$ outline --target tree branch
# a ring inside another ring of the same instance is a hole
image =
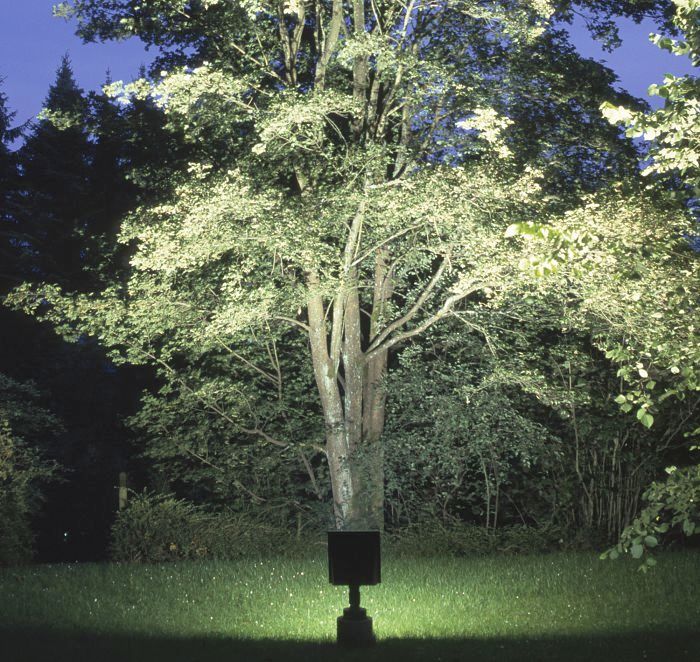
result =
[[[352,262],[351,266],[354,267],[362,263],[365,259],[390,243],[417,228],[423,225],[423,222],[411,225],[392,235],[378,244],[375,245],[366,251]],[[404,180],[393,180],[402,184]],[[393,181],[386,184],[388,185],[393,183]]]
[[[387,350],[392,347],[421,333],[446,316],[452,314],[454,305],[471,294],[483,288],[485,285],[479,284],[450,296],[439,310],[433,315],[414,328],[391,338],[380,344],[376,345],[365,353],[365,361],[368,361],[381,352]]]
[[[341,26],[343,22],[343,0],[333,0],[332,12],[330,22],[326,34],[326,38],[321,55],[317,63],[314,86],[319,90],[323,90],[325,83],[325,77],[328,64],[339,37]]]
[[[274,438],[259,428],[248,428],[240,427],[240,430],[245,433],[248,434],[261,437],[267,442],[275,446],[280,447],[285,449],[289,448],[292,444],[280,441]]]
[[[193,451],[181,445],[178,445],[182,450],[204,464],[209,466],[222,473],[227,473],[224,469],[214,464],[205,458],[199,455]],[[244,485],[238,480],[234,478],[232,481],[235,486],[246,493],[252,498],[254,502],[259,503],[266,501],[266,499],[256,494]]]
[[[353,262],[359,248],[366,205],[364,198],[360,203],[349,230],[345,248],[339,290],[333,306],[333,318],[331,330],[331,345],[330,354],[335,373],[338,373],[344,327],[344,320],[347,297],[345,289],[350,273],[353,268]]]
[[[320,501],[322,498],[322,494],[318,486],[316,479],[315,473],[311,465],[302,449],[299,449],[299,454],[311,481],[313,489],[317,497]]]
[[[287,322],[304,330],[304,332],[308,333],[310,329],[308,325],[300,321],[295,319],[282,316],[274,316],[272,319],[283,321]]]
[[[435,288],[446,268],[448,263],[447,259],[444,259],[426,287],[410,309],[400,318],[392,322],[386,327],[374,338],[370,340],[370,344],[368,348],[368,353],[371,352],[381,344],[391,333],[410,321],[420,309]]]
[[[323,300],[318,288],[320,287],[320,279],[317,271],[311,271],[306,274],[309,291],[307,307],[309,322],[309,339],[313,369],[324,414],[324,418],[328,426],[335,426],[339,425],[343,415],[337,375],[330,357],[328,347]]]
[[[221,340],[217,336],[216,339],[220,346],[235,358],[240,361],[277,386],[278,386],[278,380],[273,374],[269,373],[255,365],[253,363],[242,356]]]

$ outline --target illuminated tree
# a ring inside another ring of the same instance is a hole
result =
[[[86,39],[136,35],[163,48],[159,80],[111,85],[111,93],[129,103],[149,98],[163,109],[171,129],[184,135],[194,149],[188,169],[173,178],[171,196],[132,212],[123,222],[120,241],[133,250],[129,283],[112,285],[93,296],[66,296],[56,288],[42,288],[39,300],[20,290],[14,299],[53,319],[64,333],[75,327],[102,340],[120,360],[157,365],[172,393],[217,415],[231,430],[286,452],[309,449],[297,436],[306,426],[288,423],[294,406],[319,407],[337,526],[376,527],[383,523],[382,435],[385,416],[385,379],[391,354],[446,318],[457,316],[466,329],[483,334],[479,313],[536,286],[531,274],[518,266],[521,248],[506,237],[506,228],[563,212],[584,191],[596,190],[613,173],[624,174],[630,153],[595,112],[602,99],[615,100],[602,67],[580,61],[550,24],[551,15],[571,9],[546,3],[406,2],[163,0],[151,3],[64,2],[59,12],[75,16]],[[576,79],[563,77],[559,55],[580,69]],[[304,379],[314,376],[316,402],[303,399]],[[207,441],[190,453],[207,462]],[[580,86],[589,73],[595,85]],[[547,131],[534,130],[545,117]],[[292,347],[291,359],[279,354]]]

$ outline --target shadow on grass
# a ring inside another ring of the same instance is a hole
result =
[[[649,631],[632,632],[618,635],[493,639],[382,639],[372,649],[349,651],[340,650],[334,644],[264,639],[246,640],[217,636],[197,638],[154,637],[97,634],[36,629],[7,629],[0,626],[0,658],[5,662],[180,662],[292,662],[339,661],[458,662],[513,662],[641,662],[645,660],[667,662],[700,660],[700,631],[655,632]]]

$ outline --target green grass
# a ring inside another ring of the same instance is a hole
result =
[[[197,662],[247,660],[396,660],[547,661],[700,660],[700,557],[691,553],[662,554],[654,571],[643,576],[632,562],[601,562],[593,554],[562,554],[522,557],[403,559],[384,558],[382,585],[362,589],[362,602],[374,620],[378,644],[369,651],[338,651],[334,645],[335,620],[347,603],[346,589],[328,585],[325,558],[193,563],[138,566],[103,564],[40,566],[0,570],[0,658],[3,662],[71,660]]]

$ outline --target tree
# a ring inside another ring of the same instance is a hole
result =
[[[76,84],[68,56],[64,56],[45,100],[45,112],[33,126],[18,155],[22,176],[22,187],[25,192],[18,215],[18,221],[25,235],[30,238],[28,250],[31,255],[32,269],[36,278],[60,283],[73,288],[86,287],[78,284],[83,278],[83,242],[86,220],[86,205],[90,167],[91,147],[87,128],[88,104],[83,92]]]
[[[595,201],[584,219],[566,229],[536,225],[514,227],[513,232],[556,242],[555,255],[533,258],[541,272],[555,270],[561,257],[593,239],[611,244],[610,258],[620,266],[613,267],[609,261],[605,270],[593,259],[594,268],[587,270],[588,312],[606,321],[606,329],[597,333],[597,344],[619,367],[620,391],[615,400],[623,412],[634,412],[640,424],[651,429],[664,402],[672,401],[676,410],[683,413],[675,430],[686,438],[684,445],[689,452],[699,448],[691,442],[698,434],[700,344],[697,331],[700,270],[697,249],[697,203],[700,172],[698,77],[690,75],[682,77],[666,77],[662,85],[651,85],[649,91],[666,99],[664,108],[649,113],[606,102],[600,108],[611,123],[626,126],[628,137],[643,137],[649,142],[648,157],[641,172],[651,179],[644,194],[621,196],[614,203]],[[682,468],[668,467],[666,479],[653,482],[643,495],[648,504],[622,532],[618,544],[603,555],[614,559],[624,552],[644,560],[644,571],[656,563],[649,551],[659,544],[659,536],[678,524],[686,536],[698,531],[697,494],[698,490],[697,463]],[[680,40],[654,35],[651,41],[677,55],[688,55],[694,65],[698,65],[700,4],[694,0],[674,0],[673,26],[686,39]],[[613,233],[599,229],[610,228],[612,217],[626,222]],[[609,273],[629,274],[629,278],[608,278]],[[639,218],[654,219],[639,226]],[[586,232],[592,222],[597,230]],[[684,463],[693,460],[685,454]]]
[[[552,51],[565,44],[553,38],[548,20],[557,8],[544,3],[405,2],[201,1],[164,0],[147,4],[86,2],[64,3],[59,11],[77,17],[83,36],[111,38],[134,34],[163,47],[161,79],[111,87],[122,99],[151,98],[162,107],[170,125],[193,145],[194,160],[176,179],[168,200],[144,206],[124,221],[120,241],[134,249],[127,287],[115,283],[92,296],[71,296],[46,286],[37,297],[19,289],[12,300],[54,320],[61,331],[94,334],[121,360],[157,365],[168,384],[228,422],[235,431],[286,451],[298,440],[280,435],[282,416],[260,419],[255,405],[270,392],[288,407],[282,393],[295,374],[283,374],[277,349],[296,344],[291,334],[302,331],[322,419],[336,524],[342,528],[383,526],[383,446],[386,393],[384,385],[391,353],[457,312],[467,328],[478,329],[479,311],[533,281],[517,264],[519,248],[503,236],[513,220],[532,221],[572,203],[581,188],[593,188],[603,179],[595,163],[601,151],[620,149],[620,142],[604,130],[595,110],[602,96],[615,97],[606,83],[571,105]],[[591,170],[583,178],[566,159],[564,124],[579,113],[602,139],[599,145],[584,144]],[[540,167],[553,152],[561,155],[560,189],[568,187],[572,197],[552,201],[543,194]],[[539,52],[538,100],[528,94],[526,60]],[[552,130],[523,141],[517,139],[545,109]],[[223,375],[199,370],[224,354],[229,372]],[[259,381],[246,384],[239,379],[250,370]]]
[[[698,261],[696,247],[698,230],[695,210],[700,184],[700,82],[696,76],[688,75],[680,78],[666,77],[663,86],[652,84],[649,91],[666,99],[664,108],[649,113],[603,102],[600,108],[611,123],[625,125],[628,137],[644,137],[648,142],[648,158],[643,165],[642,175],[653,178],[643,197],[648,201],[655,197],[659,217],[663,218],[667,227],[638,227],[636,241],[644,240],[650,254],[664,259],[652,271],[631,263],[627,269],[641,277],[639,283],[626,283],[627,292],[620,291],[621,283],[603,285],[601,278],[595,279],[604,291],[616,290],[624,303],[618,311],[630,336],[622,342],[609,342],[606,348],[609,357],[622,366],[619,373],[631,388],[627,395],[619,395],[618,402],[624,411],[632,411],[635,404],[637,419],[649,428],[653,423],[652,411],[657,404],[671,397],[682,400],[695,398],[700,388],[700,344],[697,333]],[[674,0],[672,23],[676,30],[685,36],[683,41],[652,34],[652,42],[678,56],[688,55],[695,66],[700,62],[700,4],[695,0]],[[636,201],[619,199],[614,207],[595,205],[591,219],[606,214],[629,216]],[[666,211],[674,208],[674,202],[688,207],[689,213],[664,218]],[[623,260],[629,246],[623,243],[616,249],[617,259]],[[638,324],[643,315],[659,321],[658,325]],[[540,234],[541,228],[533,226],[523,231],[532,234]],[[666,383],[667,389],[655,389],[660,378]],[[555,232],[558,238],[566,243],[566,238]]]
[[[11,156],[16,171],[0,232],[14,258],[3,262],[2,293],[21,281],[51,281],[71,290],[85,291],[119,279],[123,253],[114,241],[121,217],[136,201],[136,187],[126,180],[131,144],[124,139],[129,134],[126,114],[113,100],[101,95],[85,96],[75,82],[68,58],[63,59],[46,98],[46,110],[32,126],[22,148]],[[62,342],[50,328],[21,313],[0,306],[0,377],[25,385],[29,383],[42,394],[42,404],[63,423],[55,444],[42,449],[42,456],[62,465],[70,479],[43,488],[46,503],[40,512],[33,509],[33,525],[38,529],[37,547],[41,560],[95,559],[104,554],[112,511],[116,506],[112,484],[128,459],[127,436],[120,420],[135,407],[138,375],[129,370],[117,370],[94,340],[83,338],[76,344]],[[28,453],[36,452],[35,438],[13,428],[11,436]],[[11,465],[20,472],[22,463]]]
[[[5,265],[0,273],[0,280],[3,284],[3,291],[7,288],[17,274],[17,270],[21,252],[20,247],[21,239],[14,214],[16,210],[19,184],[16,155],[11,148],[11,143],[21,135],[21,127],[15,129],[11,125],[16,113],[11,113],[7,107],[7,96],[0,91],[0,255]]]
[[[650,113],[633,112],[623,106],[603,105],[603,111],[610,122],[627,126],[626,134],[650,141],[649,159],[643,173],[656,178],[656,186],[668,185],[669,179],[675,179],[676,196],[688,201],[696,213],[695,224],[687,229],[686,235],[697,244],[697,205],[700,194],[700,81],[697,76],[687,75],[680,77],[666,76],[662,85],[652,84],[648,91],[665,99],[664,108]],[[658,331],[648,334],[641,346],[652,363],[664,365],[673,375],[672,384],[658,397],[652,397],[654,378],[642,363],[635,364],[636,372],[629,364],[629,349],[618,345],[612,351],[623,364],[622,372],[630,382],[630,375],[639,376],[641,384],[629,394],[618,396],[622,407],[631,407],[633,402],[642,402],[638,419],[652,421],[650,411],[661,399],[693,400],[697,407],[700,388],[700,343],[697,332],[697,304],[698,262],[696,254],[693,269],[680,270],[675,288],[652,315],[658,318],[672,320],[672,334],[662,337]],[[604,555],[614,558],[623,552],[631,553],[634,558],[644,558],[643,570],[656,564],[649,551],[658,545],[659,537],[675,525],[681,525],[683,533],[688,536],[700,531],[700,518],[697,507],[699,468],[697,462],[684,468],[668,467],[665,480],[652,483],[645,495],[648,504],[623,533],[619,544]],[[688,56],[695,67],[700,63],[700,3],[695,0],[674,0],[673,24],[685,39],[679,40],[653,34],[651,41],[661,48],[679,56]],[[687,431],[687,437],[700,435],[700,427]]]
[[[626,125],[628,137],[641,137],[650,142],[650,161],[643,170],[646,175],[658,174],[662,176],[677,175],[690,187],[691,194],[696,198],[700,197],[700,99],[700,81],[697,76],[689,75],[679,77],[665,76],[663,83],[650,85],[648,93],[662,97],[665,101],[664,107],[654,112],[636,112],[624,106],[616,106],[606,102],[601,109],[612,123]],[[673,25],[683,36],[684,40],[677,40],[667,36],[652,35],[651,41],[660,48],[678,56],[688,56],[694,66],[700,65],[700,4],[695,0],[673,0],[674,10]]]
[[[0,565],[30,561],[33,551],[34,538],[29,520],[36,514],[42,499],[44,485],[55,477],[57,465],[45,459],[47,446],[61,428],[57,419],[39,404],[39,394],[33,384],[16,382],[0,372]],[[19,228],[16,215],[18,206],[19,178],[16,155],[11,145],[21,134],[21,127],[13,129],[11,125],[14,115],[7,109],[7,97],[0,92],[0,256],[3,266],[0,275],[0,291],[5,291],[25,276],[22,258],[26,240]]]

